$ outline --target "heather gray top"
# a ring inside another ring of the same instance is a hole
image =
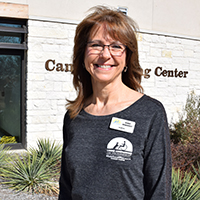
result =
[[[91,115],[82,110],[78,116],[71,121],[67,112],[64,119],[63,135],[64,141],[62,159],[61,175],[60,180],[60,191],[59,200],[151,200],[167,200],[171,199],[171,161],[170,142],[167,119],[164,108],[160,102],[145,95],[144,96],[124,110],[110,115],[102,116],[97,116]],[[110,127],[112,118],[114,121],[111,123],[125,123],[122,127],[121,131]],[[134,130],[131,133],[123,130],[124,126],[126,131],[128,127]],[[124,122],[123,120],[130,120]],[[130,121],[132,124],[127,123]]]

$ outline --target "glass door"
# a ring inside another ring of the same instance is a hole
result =
[[[26,63],[27,41],[27,20],[23,19],[18,20],[16,19],[1,18],[0,16],[0,144],[4,144],[9,146],[13,149],[20,148],[26,148],[25,136],[26,126],[25,120],[26,118],[25,114],[26,110],[25,106],[26,96],[25,98],[26,88],[25,84],[26,82]]]
[[[21,55],[1,55],[0,53],[0,138],[3,143],[21,143],[21,89],[21,78],[22,60]]]

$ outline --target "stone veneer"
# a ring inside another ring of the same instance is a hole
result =
[[[73,47],[73,41],[76,25],[71,24],[32,20],[28,20],[28,27],[29,31],[28,36],[28,50],[27,73],[27,147],[34,146],[38,138],[49,138],[62,143],[62,132],[63,118],[66,110],[65,109],[66,98],[74,99],[76,95],[72,83],[72,77],[69,72],[59,71],[61,64],[65,67],[65,64],[71,64],[71,59]],[[187,39],[141,32],[138,36],[139,50],[139,55],[140,63],[144,70],[149,71],[150,78],[143,78],[142,83],[145,94],[149,95],[161,101],[166,109],[168,117],[168,121],[176,120],[178,116],[176,111],[181,111],[189,92],[193,90],[200,96],[200,40]],[[164,76],[157,76],[161,74],[161,69],[173,71],[174,77],[167,77],[167,71],[162,72]],[[52,61],[49,62],[49,68],[54,70],[50,71],[45,69],[45,64],[47,60],[56,60],[54,65]],[[154,73],[157,67],[157,75]],[[186,76],[184,79],[184,70]],[[58,71],[55,70],[58,67]],[[181,70],[183,73],[179,73]]]
[[[144,70],[147,69],[151,69],[149,75],[151,76],[147,79],[143,78],[142,84],[145,93],[161,101],[166,109],[167,114],[169,123],[178,119],[178,112],[181,112],[186,101],[187,97],[189,93],[194,90],[197,95],[200,95],[200,40],[184,39],[184,38],[144,33],[142,33],[139,38],[139,47],[140,63]],[[166,76],[168,75],[167,71],[170,71],[170,77]],[[162,71],[166,70],[162,76],[161,71],[162,67]],[[157,75],[155,74],[155,70],[157,70]]]

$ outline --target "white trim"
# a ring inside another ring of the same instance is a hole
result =
[[[174,37],[183,39],[194,40],[200,41],[200,37],[186,36],[187,35],[176,34],[164,32],[154,31],[142,29],[137,32],[142,33],[143,33],[155,35],[160,35],[170,37]]]
[[[58,23],[63,23],[77,25],[82,21],[78,20],[65,19],[59,18],[53,18],[37,16],[29,16],[29,19],[32,20],[42,21]],[[138,31],[141,33],[143,33],[155,35],[160,35],[164,36],[173,37],[184,39],[200,41],[200,37],[196,37],[183,35],[170,33],[164,32],[154,31],[142,29]]]
[[[29,20],[31,20],[43,21],[50,22],[61,23],[72,24],[77,25],[81,22],[80,21],[76,20],[65,19],[59,18],[51,18],[47,17],[35,16],[29,16]]]

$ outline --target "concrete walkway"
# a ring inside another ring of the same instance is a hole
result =
[[[56,196],[50,196],[42,194],[33,194],[33,195],[29,193],[21,192],[22,193],[17,193],[9,189],[6,189],[4,186],[0,184],[0,200],[56,200],[59,198]]]

